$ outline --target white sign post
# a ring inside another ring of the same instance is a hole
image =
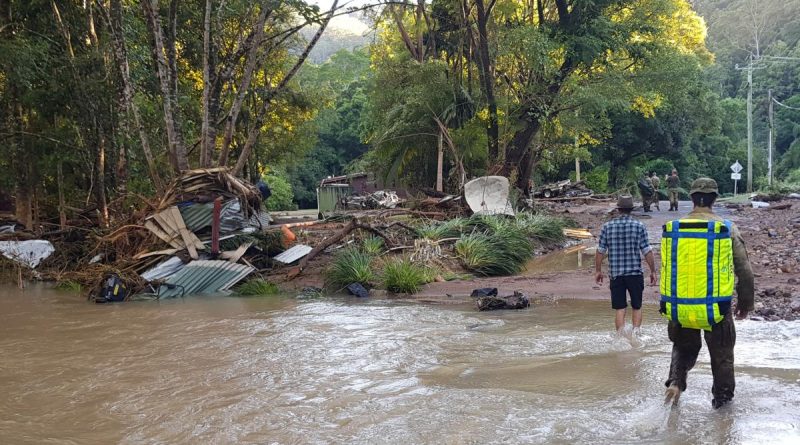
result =
[[[741,178],[741,172],[743,168],[738,159],[735,163],[730,166],[733,173],[731,175],[731,179],[734,180],[734,196],[736,196],[738,191],[738,182]]]

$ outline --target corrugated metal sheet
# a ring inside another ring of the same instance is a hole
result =
[[[174,298],[182,295],[203,294],[212,294],[227,290],[255,270],[254,268],[246,265],[231,263],[227,261],[205,260],[198,260],[190,263],[167,280],[167,284],[175,286],[171,289],[167,286],[162,286],[159,294],[160,298]]]
[[[148,282],[154,280],[166,278],[176,273],[186,266],[179,257],[175,256],[168,259],[151,268],[140,275]]]
[[[307,255],[312,251],[312,247],[305,245],[296,245],[280,254],[274,257],[274,261],[275,260],[284,264],[289,264],[294,262]]]
[[[211,225],[213,209],[213,203],[204,203],[202,204],[197,203],[185,206],[184,206],[179,209],[182,217],[187,228],[192,232],[196,232],[206,227],[210,227]]]

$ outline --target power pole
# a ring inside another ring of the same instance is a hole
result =
[[[772,89],[768,90],[769,109],[768,113],[769,119],[769,129],[768,152],[768,185],[772,186],[773,168],[773,154],[774,124],[773,104],[772,93]]]
[[[753,70],[763,68],[763,66],[754,65],[754,60],[753,55],[750,55],[747,66],[741,67],[737,64],[735,67],[736,70],[746,70],[747,72],[748,91],[747,100],[747,186],[746,190],[749,194],[753,190],[752,181],[752,167],[753,159],[752,152],[753,146],[752,123],[752,110]],[[759,57],[756,61],[757,63],[760,59]]]

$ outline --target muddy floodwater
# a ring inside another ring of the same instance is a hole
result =
[[[646,307],[643,347],[637,348],[611,334],[611,313],[606,302],[561,302],[516,312],[477,313],[471,307],[419,305],[385,300],[264,298],[252,299],[222,297],[106,305],[90,305],[78,297],[34,286],[23,291],[0,287],[0,444],[268,444],[317,444],[662,443],[675,444],[800,443],[800,322],[738,322],[737,391],[733,404],[716,412],[710,407],[711,374],[705,347],[678,408],[665,409],[661,404],[671,348],[654,306]]]

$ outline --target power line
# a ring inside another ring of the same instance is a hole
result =
[[[793,107],[782,103],[773,97],[772,99],[774,103],[775,103],[778,105],[787,109],[800,111],[800,108],[796,107]]]

